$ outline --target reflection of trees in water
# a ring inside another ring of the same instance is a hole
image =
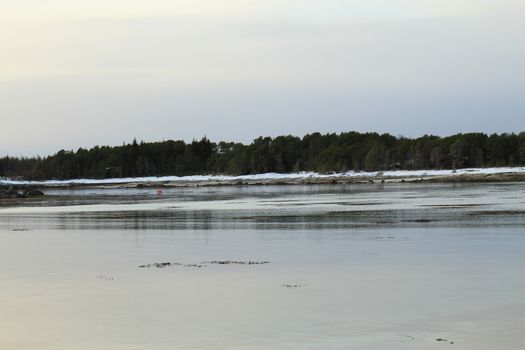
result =
[[[204,230],[211,229],[215,221],[218,220],[216,213],[208,210],[200,211],[144,211],[99,213],[70,213],[57,215],[49,219],[49,223],[59,229],[114,229],[137,230],[149,230],[156,229],[160,230],[179,229],[187,229]]]
[[[140,231],[153,230],[205,230],[221,229],[300,230],[373,228],[382,227],[386,228],[397,227],[467,227],[489,225],[522,226],[525,213],[521,211],[495,215],[489,210],[482,211],[475,205],[437,205],[418,208],[387,210],[347,210],[306,213],[299,210],[289,211],[273,210],[163,210],[104,212],[16,215],[2,215],[1,228],[55,229],[64,230],[78,229],[107,230],[115,229]]]

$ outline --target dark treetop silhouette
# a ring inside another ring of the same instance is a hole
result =
[[[348,132],[337,134],[308,134],[301,138],[293,136],[259,137],[248,145],[230,142],[213,143],[205,137],[187,144],[183,141],[139,142],[113,147],[106,146],[70,151],[62,150],[49,157],[21,158],[5,157],[0,159],[0,177],[32,179],[48,179],[101,178],[206,174],[230,174],[234,175],[273,172],[317,171],[322,173],[355,170],[430,169],[525,165],[525,133],[495,134],[469,133],[443,137],[426,135],[418,138],[395,137],[387,134]]]

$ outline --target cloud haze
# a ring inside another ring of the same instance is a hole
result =
[[[14,2],[0,1],[0,117],[3,132],[0,141],[0,154],[47,154],[62,148],[88,147],[97,144],[118,144],[132,139],[157,140],[172,138],[190,139],[206,135],[214,140],[222,139],[248,141],[259,135],[302,134],[313,131],[336,132],[352,130],[388,132],[413,136],[429,133],[446,134],[468,131],[500,132],[525,130],[523,112],[525,105],[525,24],[524,7],[519,1],[443,0],[291,1],[287,0],[243,1],[224,0],[178,1],[100,0],[85,2],[67,0],[21,0]]]

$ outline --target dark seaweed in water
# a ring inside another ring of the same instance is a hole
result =
[[[282,284],[282,287],[287,288],[300,288],[305,286],[305,284],[304,284],[298,283],[300,284]]]
[[[160,263],[154,263],[150,264],[140,265],[139,268],[147,268],[151,267],[162,268],[169,266],[178,266],[182,265],[179,263],[164,262]]]
[[[164,268],[170,266],[192,267],[200,268],[204,266],[197,264],[183,264],[176,262],[163,262],[161,263],[154,263],[150,264],[140,265],[139,268],[151,268],[149,267]]]
[[[160,268],[164,268],[170,266],[193,267],[199,268],[204,267],[209,264],[226,265],[257,265],[268,264],[268,261],[242,261],[220,260],[214,260],[216,261],[203,262],[199,264],[183,264],[176,262],[167,262],[155,263],[140,265],[139,268],[149,268],[153,267]]]
[[[262,262],[254,261],[236,261],[225,260],[221,261],[214,261],[204,262],[201,264],[211,264],[228,265],[232,264],[241,265],[258,265],[267,264],[270,262],[266,261],[260,261]]]

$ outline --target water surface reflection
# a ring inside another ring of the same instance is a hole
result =
[[[525,186],[521,184],[479,185],[432,185],[407,184],[395,186],[310,186],[173,189],[159,197],[146,190],[104,190],[56,191],[40,202],[0,208],[0,349],[14,349],[328,349],[435,349],[453,345],[436,342],[437,338],[447,339],[460,349],[518,349],[525,341],[525,281],[524,234]],[[208,264],[198,269],[189,265],[215,260],[270,261],[264,265]],[[179,263],[159,268],[138,267],[159,262]]]

